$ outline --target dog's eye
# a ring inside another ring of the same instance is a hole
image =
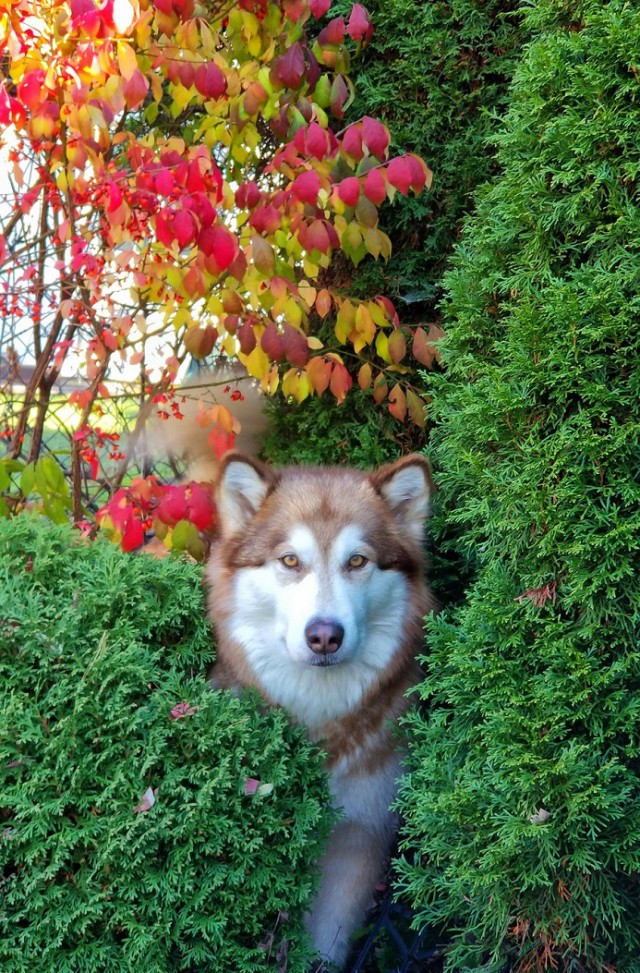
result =
[[[280,562],[287,568],[292,569],[298,568],[300,564],[298,557],[294,554],[287,554],[280,558]]]
[[[353,554],[349,559],[347,565],[349,569],[359,569],[363,567],[368,563],[368,559],[364,555],[360,554]]]

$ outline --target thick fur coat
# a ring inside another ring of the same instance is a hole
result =
[[[415,657],[421,646],[423,617],[432,608],[423,566],[423,530],[432,488],[428,464],[420,455],[408,456],[369,475],[349,468],[290,468],[278,472],[245,455],[233,453],[224,458],[217,486],[219,535],[213,545],[207,571],[210,616],[217,634],[218,658],[211,677],[216,688],[256,687],[269,704],[284,706],[326,750],[333,798],[344,814],[333,830],[323,861],[320,887],[308,917],[308,928],[321,957],[340,966],[345,964],[354,930],[361,924],[393,840],[396,822],[388,807],[394,799],[400,762],[393,724],[409,705],[406,694],[420,677]]]

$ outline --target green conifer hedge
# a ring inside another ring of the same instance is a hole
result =
[[[508,85],[523,42],[521,0],[375,0],[366,4],[371,13],[375,33],[355,77],[356,97],[349,118],[371,115],[386,122],[398,151],[419,153],[435,173],[432,188],[418,197],[397,195],[393,205],[382,209],[382,226],[392,239],[393,253],[389,263],[366,261],[357,269],[356,282],[365,292],[383,292],[393,299],[401,298],[409,303],[398,306],[403,321],[420,320],[431,313],[464,215],[471,209],[473,191],[495,171],[494,152],[489,141],[506,106]],[[342,0],[338,6],[347,13],[351,3]]]
[[[213,647],[205,620],[199,568],[179,560],[128,556],[106,542],[84,543],[69,529],[24,516],[0,523],[0,970],[4,973],[165,973],[215,971],[238,973],[283,969],[303,973],[309,956],[300,922],[314,882],[313,862],[327,828],[327,790],[321,760],[300,731],[290,726],[281,710],[262,711],[256,701],[208,690],[203,678]]]
[[[433,442],[440,488],[465,545],[478,558],[478,575],[463,606],[430,624],[428,676],[421,692],[430,709],[412,719],[412,772],[402,793],[406,841],[419,849],[414,863],[402,863],[402,884],[424,918],[448,928],[452,969],[557,969],[563,971],[640,971],[640,63],[639,5],[623,0],[538,0],[530,6],[525,27],[534,37],[513,80],[511,109],[499,139],[501,174],[478,202],[448,280],[446,375],[429,383],[439,424]]]

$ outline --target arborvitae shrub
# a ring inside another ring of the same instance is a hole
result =
[[[415,320],[431,312],[463,217],[471,207],[473,190],[495,172],[493,149],[488,140],[495,130],[497,117],[505,111],[508,84],[523,41],[519,0],[376,0],[366,5],[371,11],[375,32],[355,79],[356,97],[349,118],[371,115],[387,123],[397,149],[420,153],[434,172],[433,187],[417,197],[397,195],[393,204],[382,211],[382,226],[392,239],[394,251],[389,263],[367,261],[358,268],[357,280],[364,290],[386,292],[392,299],[403,298],[411,303],[400,307],[402,320]]]
[[[314,398],[306,401],[299,406],[279,398],[268,402],[269,427],[263,443],[262,456],[272,464],[340,465],[346,463],[364,469],[397,459],[403,450],[402,430],[393,419],[377,409],[370,394],[354,387],[340,407],[324,398]]]
[[[300,922],[314,881],[313,866],[326,827],[326,789],[321,760],[299,731],[291,727],[282,711],[260,708],[258,701],[207,690],[203,675],[211,656],[211,637],[204,619],[200,570],[179,560],[128,556],[104,542],[85,543],[69,530],[27,516],[0,522],[0,967],[3,973],[138,973],[257,971],[284,968],[284,939],[289,940],[288,970],[305,971],[309,960]],[[150,787],[156,802],[146,811],[139,804]],[[257,793],[246,793],[248,779],[261,782]]]
[[[640,971],[640,305],[640,20],[637,4],[616,0],[540,0],[530,8],[525,28],[535,34],[513,82],[511,109],[498,142],[502,174],[480,200],[448,279],[446,375],[429,383],[438,422],[434,445],[441,493],[480,569],[464,606],[430,623],[428,677],[421,691],[429,711],[412,719],[412,772],[401,795],[408,841],[419,849],[413,865],[404,861],[401,881],[424,918],[449,929],[451,968],[499,970],[507,959],[516,970]]]

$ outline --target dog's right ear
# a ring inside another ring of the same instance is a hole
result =
[[[277,476],[271,468],[250,456],[237,452],[230,452],[223,457],[216,489],[216,499],[220,525],[224,534],[232,534],[242,529],[254,516],[277,482]]]

